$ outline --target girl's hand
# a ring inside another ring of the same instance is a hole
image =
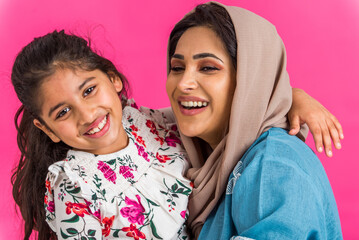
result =
[[[290,128],[289,135],[296,135],[300,129],[300,125],[305,123],[308,125],[309,129],[313,136],[315,142],[316,148],[318,152],[323,152],[323,144],[327,156],[330,157],[333,155],[331,142],[332,140],[336,149],[340,149],[341,145],[340,140],[344,139],[342,127],[337,118],[333,115],[324,107],[317,101],[306,93],[301,89],[293,88],[293,99],[292,106],[288,114],[290,124]]]

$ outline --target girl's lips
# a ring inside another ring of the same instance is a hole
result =
[[[110,127],[110,117],[108,113],[107,115],[100,119],[95,121],[90,127],[86,133],[84,135],[87,137],[93,138],[97,138],[101,137],[108,132],[108,131]],[[88,132],[94,128],[98,126],[98,125],[106,116],[107,118],[106,123],[100,131],[93,134],[89,134]]]

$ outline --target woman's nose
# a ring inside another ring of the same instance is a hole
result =
[[[193,71],[189,70],[185,70],[183,74],[179,80],[177,86],[180,90],[186,92],[186,91],[190,91],[195,89],[199,86],[198,85],[196,77],[196,73]]]

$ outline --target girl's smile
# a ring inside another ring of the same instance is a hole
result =
[[[55,142],[63,141],[72,148],[89,152],[96,154],[105,154],[117,151],[123,148],[127,145],[127,135],[124,130],[122,124],[122,105],[118,94],[122,89],[122,81],[112,73],[106,74],[99,70],[91,71],[86,71],[79,69],[73,69],[58,69],[54,74],[44,81],[40,88],[41,114],[40,116],[46,125],[41,124],[37,119],[33,123],[42,130]]]

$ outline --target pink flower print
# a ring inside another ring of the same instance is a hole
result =
[[[109,181],[113,182],[114,184],[116,183],[116,179],[117,177],[115,173],[110,167],[109,165],[101,161],[99,161],[98,164],[98,169],[103,173],[105,178]]]
[[[185,219],[186,215],[186,210],[185,210],[180,213],[180,214],[183,219]]]
[[[125,179],[130,178],[134,178],[134,175],[130,172],[133,171],[133,169],[127,166],[121,166],[119,170],[119,172]]]
[[[48,210],[50,212],[55,212],[55,206],[54,201],[48,201],[47,211]]]
[[[169,146],[176,147],[176,143],[179,144],[181,144],[181,142],[179,138],[172,132],[170,132],[170,136],[167,136],[165,139],[166,142]]]
[[[148,158],[148,156],[147,151],[146,153],[144,149],[141,145],[140,147],[136,142],[135,145],[137,147],[138,151],[138,155],[141,156],[148,162],[150,161]]]
[[[136,195],[138,202],[127,197],[126,195],[125,200],[126,205],[128,205],[127,207],[123,207],[120,211],[121,215],[126,218],[128,218],[128,221],[131,223],[137,223],[141,225],[143,225],[144,221],[145,218],[143,214],[145,211],[145,210],[141,203],[141,199],[139,195]]]

